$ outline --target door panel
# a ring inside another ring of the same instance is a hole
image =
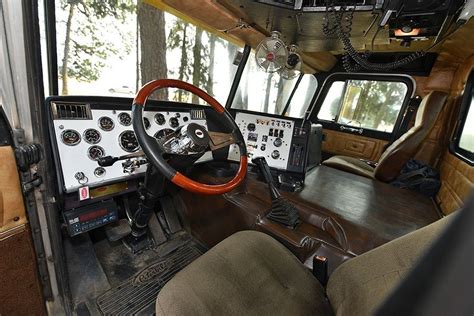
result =
[[[379,139],[371,138],[359,135],[357,135],[325,129],[323,133],[325,136],[323,143],[322,150],[326,153],[333,155],[342,155],[365,159],[373,161],[378,161],[388,141]]]
[[[22,192],[13,149],[10,145],[0,147],[0,253],[0,296],[1,300],[0,307],[0,315],[46,315],[45,306],[41,290],[34,248],[25,210]]]

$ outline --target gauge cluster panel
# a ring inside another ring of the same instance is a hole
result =
[[[142,165],[131,174],[124,173],[121,160],[117,162],[111,167],[100,167],[97,162],[100,157],[107,156],[117,157],[136,152],[140,149],[137,139],[132,127],[131,111],[127,111],[90,108],[88,104],[72,104],[71,106],[52,102],[54,136],[56,140],[57,152],[63,179],[65,192],[72,192],[85,185],[92,187],[128,178],[132,175],[137,175],[146,171],[146,165]],[[187,111],[144,111],[144,125],[149,135],[159,138],[183,125],[193,122],[207,127],[204,110],[191,109]],[[206,160],[212,158],[212,154],[208,152],[200,160]]]
[[[303,145],[300,149],[304,149],[304,141],[302,144],[294,139],[301,134],[303,130],[298,128],[295,121],[256,114],[249,113],[237,112],[235,116],[235,120],[240,129],[245,140],[249,159],[261,156],[265,157],[267,162],[270,167],[282,170],[290,170],[294,169],[296,163],[302,167],[304,162],[304,150],[297,155],[303,155],[300,157],[295,157],[297,146]],[[240,156],[238,147],[232,144],[229,149],[228,159],[238,161]]]

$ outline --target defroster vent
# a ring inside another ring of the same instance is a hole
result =
[[[54,102],[51,104],[53,116],[53,119],[58,120],[58,119],[69,120],[88,120],[92,119],[91,109],[90,108],[90,104],[79,103],[61,102]]]

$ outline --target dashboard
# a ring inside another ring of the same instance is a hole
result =
[[[142,165],[134,170],[124,170],[121,161],[109,167],[99,167],[97,160],[102,157],[107,156],[117,157],[137,152],[140,148],[132,127],[131,111],[129,110],[99,108],[90,103],[53,101],[50,106],[53,120],[53,130],[65,193],[74,191],[83,186],[97,187],[104,184],[123,180],[131,176],[143,174],[146,170],[146,165]],[[161,138],[184,124],[193,122],[202,125],[207,129],[205,110],[192,109],[188,110],[164,111],[144,111],[144,125],[148,134],[157,138]],[[208,151],[199,161],[211,159],[213,155]]]
[[[91,97],[51,97],[47,103],[50,120],[50,131],[54,157],[61,191],[67,194],[74,192],[85,186],[92,188],[130,180],[144,175],[147,167],[145,163],[131,170],[125,167],[122,160],[106,168],[99,166],[97,159],[106,156],[118,157],[137,153],[140,149],[132,125],[130,99]],[[306,166],[308,142],[310,131],[310,124],[299,119],[285,118],[277,116],[240,110],[230,110],[246,141],[249,163],[253,157],[264,156],[270,168],[304,175]],[[209,130],[218,131],[222,128],[211,121],[207,122],[207,116],[212,114],[212,108],[179,103],[159,102],[150,101],[144,113],[144,125],[149,136],[160,138],[186,124],[193,122],[201,125]],[[239,161],[240,154],[237,146],[233,145],[215,158]],[[212,160],[214,155],[208,150],[197,162]]]

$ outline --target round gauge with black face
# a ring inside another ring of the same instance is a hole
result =
[[[109,131],[113,130],[114,126],[114,121],[109,117],[106,116],[99,118],[98,123],[100,128],[105,131]]]
[[[81,139],[81,137],[79,133],[75,130],[71,129],[65,129],[61,134],[61,139],[63,143],[69,146],[74,146],[80,143]]]
[[[101,147],[96,145],[89,147],[89,148],[87,152],[88,156],[91,160],[97,161],[100,158],[104,156],[105,156],[105,150]]]
[[[174,130],[167,128],[163,129],[162,129],[155,133],[154,137],[159,140],[160,140],[164,137],[172,133],[174,133]]]
[[[119,136],[119,144],[122,149],[127,152],[134,152],[138,150],[139,146],[136,136],[134,132],[130,130],[122,132]]]
[[[148,118],[144,117],[143,120],[145,129],[148,130],[150,128],[151,124]]]
[[[155,122],[159,125],[161,125],[165,124],[166,120],[163,114],[159,113],[155,114],[154,118]]]
[[[101,140],[101,136],[100,132],[95,129],[93,129],[91,128],[84,131],[83,136],[84,139],[87,143],[92,144],[97,144]]]
[[[118,119],[121,125],[126,126],[130,126],[132,122],[131,120],[131,116],[127,113],[123,112],[118,115]]]
[[[178,118],[174,117],[172,117],[171,119],[170,117],[169,123],[172,128],[177,128],[179,126],[179,122]]]

